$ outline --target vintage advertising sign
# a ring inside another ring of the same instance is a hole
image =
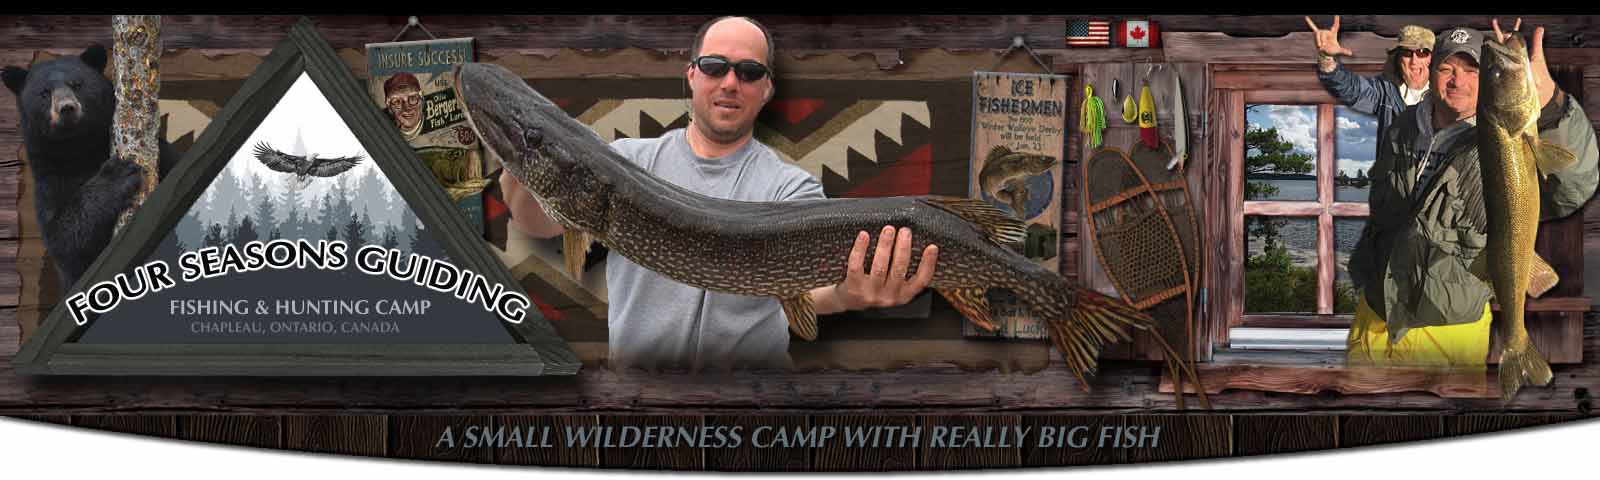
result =
[[[973,77],[972,153],[970,167],[969,196],[986,201],[1027,223],[1027,236],[1020,252],[1052,271],[1060,271],[1059,241],[1062,205],[1061,191],[1063,154],[1065,150],[1067,97],[1070,84],[1066,76],[978,72]],[[994,332],[986,332],[969,323],[963,327],[968,335],[1016,338],[1046,338],[1038,319],[1031,318],[1024,305],[1005,292],[989,293],[992,310],[999,328]]]
[[[456,38],[435,40],[368,44],[368,89],[373,98],[388,115],[404,137],[469,220],[482,231],[482,206],[481,193],[487,184],[482,145],[467,124],[464,110],[456,98],[450,73],[453,67],[474,60],[473,38]]]

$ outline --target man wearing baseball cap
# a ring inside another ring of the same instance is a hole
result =
[[[1452,28],[1437,34],[1430,64],[1430,92],[1424,100],[1398,114],[1378,147],[1369,196],[1369,218],[1349,262],[1350,276],[1360,298],[1347,342],[1347,363],[1354,365],[1419,365],[1449,367],[1480,367],[1486,363],[1492,315],[1489,310],[1490,286],[1469,269],[1488,243],[1476,136],[1476,112],[1479,91],[1478,64],[1485,34],[1470,28]],[[1596,148],[1595,133],[1580,105],[1556,87],[1543,57],[1543,27],[1535,30],[1530,50],[1530,64],[1542,106],[1537,122],[1540,138],[1573,152],[1578,160],[1562,170],[1541,171],[1541,220],[1562,218],[1578,210],[1592,196],[1600,179],[1600,152]]]
[[[1393,118],[1406,108],[1422,101],[1429,89],[1429,66],[1435,41],[1434,33],[1422,26],[1410,25],[1402,27],[1399,38],[1388,51],[1388,59],[1381,74],[1363,78],[1349,70],[1337,59],[1341,56],[1351,56],[1352,52],[1338,44],[1339,19],[1337,15],[1330,29],[1318,29],[1309,17],[1305,18],[1315,34],[1318,58],[1318,77],[1325,89],[1341,103],[1356,111],[1378,117],[1378,138],[1380,145]]]

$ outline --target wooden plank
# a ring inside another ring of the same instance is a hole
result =
[[[1232,415],[1129,415],[1126,419],[1120,438],[1114,438],[1112,446],[1102,444],[1101,449],[1119,445],[1128,449],[1128,462],[1139,463],[1224,457],[1232,453]]]
[[[803,415],[712,415],[706,417],[706,426],[738,428],[743,440],[736,448],[704,448],[705,469],[717,471],[808,471],[812,463],[812,449],[784,447],[779,440],[809,427],[809,418]]]
[[[1534,312],[1557,312],[1578,313],[1581,320],[1581,313],[1589,311],[1592,300],[1588,297],[1544,297],[1536,299],[1530,298],[1525,300],[1525,311]],[[1491,302],[1491,310],[1500,311],[1502,307],[1497,303]]]
[[[388,434],[388,422],[384,415],[291,415],[283,417],[283,449],[368,456],[382,456],[386,450]]]
[[[557,448],[517,448],[513,446],[493,448],[495,464],[532,465],[558,467],[598,467],[600,463],[599,448],[593,444],[582,446],[567,443],[575,438],[578,430],[593,429],[599,426],[599,418],[594,415],[503,415],[495,417],[498,425],[527,429],[552,430]]]
[[[493,452],[488,443],[488,436],[496,434],[496,428],[501,426],[494,423],[494,417],[483,415],[472,416],[456,415],[392,415],[388,417],[390,438],[387,447],[387,457],[470,463],[491,463]],[[513,432],[499,431],[509,437]],[[468,429],[475,429],[475,433],[469,436]],[[444,441],[447,430],[450,441]]]
[[[1343,314],[1308,314],[1304,315],[1244,315],[1237,326],[1249,328],[1348,328],[1352,323],[1353,315]]]
[[[1336,101],[1331,95],[1324,90],[1317,90],[1305,89],[1303,90],[1245,90],[1245,102],[1252,104],[1322,104]]]
[[[702,415],[604,415],[599,418],[601,429],[610,429],[613,437],[608,444],[617,446],[603,446],[600,450],[601,467],[608,468],[650,469],[661,470],[696,470],[704,468],[704,459],[699,448],[676,443],[669,446],[643,446],[640,435],[632,437],[633,443],[624,443],[630,440],[623,432],[623,427],[657,427],[698,428],[705,423]]]
[[[1335,159],[1334,155],[1335,147],[1334,135],[1336,131],[1334,107],[1328,103],[1318,106],[1317,126],[1318,140],[1317,163],[1317,187],[1320,206],[1324,209],[1317,217],[1318,232],[1317,239],[1318,264],[1317,268],[1318,278],[1317,314],[1332,314],[1334,307],[1333,295],[1335,275],[1335,256],[1333,215],[1325,209],[1332,204],[1334,196]]]
[[[850,47],[861,48],[1006,48],[1017,34],[1036,47],[1064,45],[1063,16],[943,16],[756,16],[768,27],[780,48],[806,49]],[[688,50],[698,26],[716,16],[700,15],[582,16],[530,15],[421,16],[422,25],[442,36],[472,36],[479,49],[509,48],[526,49],[530,46],[603,49],[633,46],[653,49]],[[243,48],[269,46],[282,39],[285,31],[301,17],[294,15],[210,16],[198,15],[164,15],[162,42],[167,49],[202,48]],[[109,45],[110,19],[106,16],[7,17],[0,26],[14,31],[12,48],[44,48],[97,42]],[[357,48],[376,39],[390,39],[406,25],[406,15],[326,16],[310,16],[320,33],[336,48]],[[408,40],[423,36],[413,33]]]
[[[1444,435],[1444,415],[1407,414],[1405,415],[1343,415],[1339,417],[1339,446],[1344,447],[1352,447],[1438,438]]]
[[[919,424],[914,416],[906,415],[816,415],[811,417],[811,424],[819,428],[832,428],[839,433],[836,439],[819,448],[813,448],[814,471],[895,471],[916,469],[918,448],[932,434],[924,429],[918,430]],[[843,433],[846,428],[870,430],[881,436],[877,446],[852,445]],[[920,432],[916,437],[910,437],[911,432]]]
[[[1470,415],[1453,415],[1445,418],[1445,434],[1453,436],[1486,433],[1518,429],[1549,424],[1553,421],[1549,415],[1529,414],[1472,414]]]
[[[1124,417],[1115,415],[1024,415],[1020,417],[1022,427],[1028,428],[1039,441],[1029,441],[1021,450],[1020,454],[1022,466],[1031,467],[1096,465],[1126,463],[1126,449],[1095,447],[1100,433],[1104,428],[1121,428],[1124,424]],[[1047,428],[1054,432],[1053,439],[1045,443],[1044,433]]]
[[[986,369],[999,369],[1003,372],[1034,372],[1045,368],[1051,363],[1053,354],[1049,343],[1043,340],[1018,340],[994,341],[955,339],[927,340],[866,340],[792,341],[789,350],[795,367],[802,370],[835,369],[891,369],[940,363],[951,363],[969,368]]]
[[[1525,324],[1536,349],[1543,353],[1551,364],[1573,364],[1582,363],[1583,359],[1582,342],[1583,314],[1576,312],[1538,312],[1526,314]],[[1502,336],[1495,334],[1491,334],[1489,349],[1489,363],[1498,364],[1503,346]]]
[[[93,414],[91,415],[78,415],[74,420],[74,425],[81,427],[114,432],[136,434],[171,438],[176,436],[178,429],[176,415],[132,414]]]
[[[1219,167],[1216,173],[1227,173],[1218,181],[1220,188],[1215,191],[1225,191],[1229,194],[1219,202],[1222,208],[1213,211],[1225,216],[1228,229],[1218,243],[1225,242],[1229,246],[1213,258],[1230,259],[1226,262],[1216,262],[1226,268],[1219,268],[1210,285],[1221,285],[1218,294],[1222,302],[1215,311],[1228,323],[1219,322],[1215,325],[1230,326],[1238,321],[1244,305],[1243,260],[1245,253],[1243,215],[1235,213],[1243,211],[1243,180],[1244,163],[1240,158],[1244,152],[1244,129],[1245,105],[1244,92],[1237,90],[1227,90],[1226,119],[1230,121],[1221,127],[1225,129],[1225,134],[1218,143],[1223,145],[1223,150],[1217,156]],[[1226,328],[1222,328],[1214,335],[1220,335],[1223,339],[1219,344],[1226,345]]]
[[[1313,64],[1317,61],[1314,34],[1308,31],[1297,31],[1281,37],[1234,37],[1223,33],[1162,31],[1163,48],[1167,60],[1175,62],[1226,63],[1276,63]],[[1386,50],[1394,44],[1394,38],[1387,38],[1368,32],[1343,31],[1340,35],[1340,45],[1353,51],[1354,56],[1344,58],[1344,62],[1354,64],[1368,63],[1381,64],[1386,57]],[[1303,20],[1299,28],[1304,29]]]
[[[991,468],[1012,468],[1020,466],[1020,452],[1024,439],[1017,438],[1017,429],[1020,425],[1020,418],[1015,415],[927,415],[922,417],[922,425],[927,436],[919,452],[918,467],[923,470],[945,470]],[[985,446],[985,442],[994,442],[989,445],[1007,445],[1003,446]],[[1000,432],[1006,432],[1008,436],[1000,437]],[[1031,436],[1026,439],[1037,440]]]
[[[14,356],[20,348],[21,328],[16,322],[17,308],[0,308],[0,359],[4,359],[8,360]]]
[[[1283,453],[1334,448],[1338,447],[1337,422],[1339,417],[1328,415],[1235,415],[1234,420],[1234,432],[1235,454],[1241,456]]]
[[[6,415],[9,417],[21,420],[70,426],[72,423],[72,415]]]
[[[1206,390],[1213,397],[1228,389],[1315,395],[1330,391],[1345,395],[1386,394],[1409,392],[1424,392],[1441,398],[1456,399],[1498,399],[1499,387],[1481,372],[1461,372],[1400,368],[1360,368],[1322,367],[1310,368],[1300,365],[1202,365],[1196,368]],[[1163,378],[1159,390],[1163,392],[1174,391],[1169,379]]]
[[[178,437],[187,440],[236,445],[271,448],[282,448],[282,423],[280,417],[273,415],[201,415],[184,415],[180,417]]]
[[[1126,63],[1166,63],[1164,49],[1154,48],[1041,48],[1035,47],[1034,51],[1054,65],[1069,64]]]

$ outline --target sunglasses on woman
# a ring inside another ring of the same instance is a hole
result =
[[[737,62],[731,62],[726,58],[715,55],[709,55],[696,58],[692,63],[703,73],[714,78],[721,78],[731,69],[742,82],[753,82],[761,80],[771,73],[769,67],[755,60],[744,60]]]
[[[1406,57],[1410,57],[1414,56],[1418,58],[1426,58],[1431,57],[1432,50],[1425,48],[1423,49],[1400,49],[1399,56],[1403,58]]]

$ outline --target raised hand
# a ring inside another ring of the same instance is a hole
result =
[[[1547,104],[1554,96],[1556,85],[1550,72],[1544,52],[1543,43],[1545,30],[1542,26],[1536,28],[1529,48],[1529,66],[1532,70],[1536,88],[1538,92],[1541,107]],[[1512,30],[1508,32],[1502,31],[1497,18],[1491,20],[1496,40],[1503,43],[1519,31],[1522,22],[1520,16],[1515,22]]]
[[[1330,28],[1325,30],[1319,29],[1309,16],[1304,18],[1307,24],[1315,34],[1315,42],[1319,52],[1328,56],[1354,56],[1353,51],[1342,47],[1338,41],[1338,34],[1340,26],[1340,17],[1336,15]]]

